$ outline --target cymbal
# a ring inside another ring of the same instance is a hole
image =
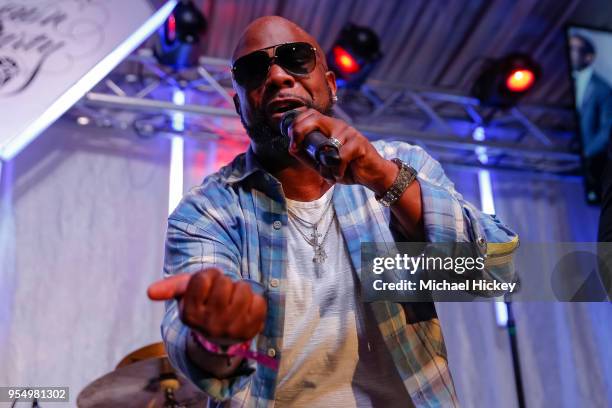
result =
[[[158,342],[143,347],[129,354],[120,361],[116,368],[120,368],[139,361],[151,358],[162,357],[166,357],[167,355],[164,344],[163,342]]]
[[[99,408],[134,407],[161,408],[174,405],[164,405],[175,400],[175,407],[204,407],[207,399],[205,394],[194,385],[181,376],[176,374],[166,356],[161,356],[143,359],[130,364],[124,364],[133,354],[156,345],[151,345],[129,355],[119,364],[118,368],[89,384],[78,396],[77,403],[78,408]]]

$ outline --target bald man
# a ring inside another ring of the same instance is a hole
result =
[[[515,248],[518,238],[496,218],[482,214],[459,195],[438,164],[420,148],[404,143],[370,142],[363,134],[332,114],[337,92],[334,73],[328,70],[320,44],[296,24],[279,17],[258,18],[247,27],[233,53],[232,69],[235,107],[251,140],[249,149],[188,193],[169,219],[164,273],[167,278],[150,286],[149,297],[168,302],[161,330],[171,362],[194,383],[222,406],[359,407],[419,407],[458,406],[441,331],[433,305],[384,302],[362,303],[360,289],[360,242],[426,241],[477,242],[485,256],[495,242]],[[339,147],[340,165],[324,167],[304,152],[304,137],[316,129]],[[300,112],[285,138],[278,128],[283,114],[291,109]],[[500,276],[512,280],[510,267],[498,269]]]

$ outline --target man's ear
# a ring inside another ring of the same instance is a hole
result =
[[[325,72],[325,77],[329,87],[332,91],[333,95],[336,95],[337,90],[336,77],[334,72],[330,70]]]
[[[235,109],[239,116],[241,116],[241,111],[239,98],[237,94],[237,93],[233,95],[233,100],[235,108]]]

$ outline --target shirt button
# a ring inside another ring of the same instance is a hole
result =
[[[282,226],[282,225],[281,221],[277,220],[273,222],[273,228],[277,230],[279,230]]]
[[[267,355],[272,358],[274,358],[276,354],[276,352],[274,348],[269,348],[267,352]]]
[[[278,287],[279,283],[279,280],[275,278],[274,278],[270,280],[270,286],[275,288]]]
[[[485,246],[486,242],[484,238],[482,237],[478,237],[477,241],[480,246]]]

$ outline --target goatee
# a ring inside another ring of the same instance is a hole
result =
[[[295,159],[288,151],[290,142],[289,138],[282,135],[279,128],[274,128],[267,123],[265,113],[260,111],[256,115],[251,126],[247,126],[241,115],[241,121],[252,142],[254,151],[260,160],[275,167],[285,167],[293,162]],[[305,106],[316,110],[327,116],[334,116],[333,109],[333,104],[330,103],[323,107],[317,106],[311,101],[303,100]],[[331,89],[329,89],[330,96],[329,100],[331,101]]]

